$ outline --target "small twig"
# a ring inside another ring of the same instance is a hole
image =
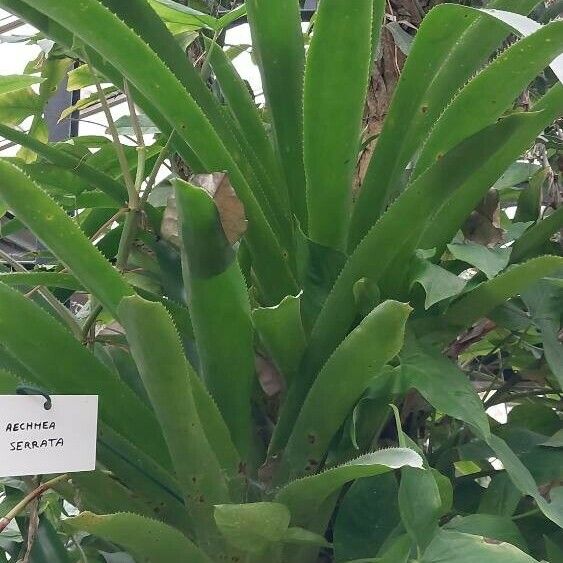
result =
[[[29,563],[33,547],[39,526],[39,496],[30,502],[30,513],[27,534],[26,549],[24,557],[21,559],[21,563]],[[40,483],[40,478],[34,479],[34,486],[38,486]]]
[[[0,518],[0,533],[6,528],[13,519],[20,515],[20,513],[24,511],[30,503],[39,497],[48,490],[54,488],[57,484],[70,479],[70,474],[64,474],[43,483],[27,495],[2,518]]]
[[[100,101],[102,109],[108,122],[108,128],[112,137],[113,142],[129,197],[130,203],[130,207],[133,200],[133,203],[138,196],[136,192],[134,183],[129,169],[129,165],[114,122],[110,107],[104,94],[99,79],[96,78],[95,85]],[[84,50],[84,59],[87,64],[92,75],[96,76],[87,53]]]

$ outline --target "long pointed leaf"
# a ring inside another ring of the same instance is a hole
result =
[[[467,84],[448,106],[436,122],[423,146],[412,174],[413,179],[430,165],[432,161],[444,154],[463,139],[475,133],[501,116],[505,110],[511,108],[515,99],[520,93],[563,49],[563,22],[552,22],[529,36],[518,41],[507,49]]]
[[[278,0],[274,2],[264,2],[260,0],[245,0],[252,37],[254,52],[259,61],[263,87],[272,118],[278,156],[281,162],[289,192],[289,197],[293,213],[301,224],[302,229],[306,231],[307,217],[305,198],[305,178],[303,162],[303,135],[302,126],[303,106],[302,102],[303,90],[304,50],[300,13],[298,0]]]
[[[432,223],[434,213],[450,195],[471,190],[476,186],[490,185],[521,151],[523,136],[526,147],[529,122],[536,118],[528,115],[517,115],[509,117],[471,137],[456,147],[424,174],[403,193],[376,224],[348,260],[327,299],[313,329],[308,357],[310,373],[312,377],[345,335],[356,315],[356,308],[353,291],[354,285],[362,276],[379,285],[383,297],[398,298],[404,276],[405,287],[403,291],[408,291],[405,268],[398,279],[386,274],[391,267],[409,261],[416,250],[420,235],[428,224]],[[409,230],[403,229],[404,221],[409,221]]]
[[[207,42],[209,63],[215,74],[225,100],[238,125],[270,177],[273,181],[270,186],[264,186],[274,191],[268,191],[267,195],[271,199],[274,209],[277,213],[288,212],[289,206],[287,187],[282,179],[282,173],[270,139],[267,133],[255,102],[251,97],[247,86],[238,74],[233,64],[221,47],[215,43]]]
[[[159,18],[155,17],[153,10],[145,0],[134,0],[134,9],[120,0],[102,0],[103,4],[111,10],[149,44],[152,49],[174,74],[183,85],[201,109],[220,138],[230,156],[241,170],[267,218],[281,238],[290,227],[289,217],[278,212],[274,183],[266,174],[261,160],[245,137],[237,136],[219,105],[197,70]]]
[[[436,214],[422,236],[420,243],[420,248],[437,248],[436,255],[439,257],[478,203],[485,196],[491,182],[483,182],[452,196]],[[511,138],[511,144],[516,145],[511,154],[516,158],[516,151],[523,152],[533,141],[536,135],[555,120],[563,111],[563,85],[557,84],[533,106],[535,116]]]
[[[508,299],[518,294],[535,281],[544,277],[563,267],[563,257],[551,256],[542,256],[511,267],[493,279],[481,284],[463,296],[449,308],[445,317],[448,322],[457,326],[468,326]]]
[[[2,345],[32,373],[36,382],[49,391],[67,394],[95,394],[100,396],[100,415],[102,420],[150,455],[164,467],[169,467],[170,462],[164,447],[162,435],[153,414],[117,376],[102,364],[56,320],[37,305],[12,288],[0,283],[0,338]]]
[[[156,520],[152,520],[139,515],[128,513],[121,513],[99,516],[89,512],[85,512],[77,516],[66,520],[64,524],[74,531],[84,531],[124,547],[133,553],[140,561],[145,560],[151,563],[179,561],[185,560],[195,563],[211,563],[211,559],[184,535],[179,531]]]
[[[380,371],[382,367],[398,353],[403,343],[404,327],[411,309],[409,305],[393,301],[386,301],[374,309],[348,336],[329,359],[317,377],[309,392],[298,417],[284,453],[282,464],[288,466],[290,477],[311,473],[316,471],[320,465],[332,439],[365,390],[368,384]]]
[[[118,303],[125,296],[134,294],[132,289],[123,278],[103,257],[87,238],[77,225],[40,187],[35,184],[17,167],[5,161],[0,160],[0,174],[3,180],[0,186],[0,196],[15,214],[72,272],[75,277],[115,316]]]
[[[373,0],[357,0],[352,3],[340,0],[321,0],[316,17],[314,31],[307,57],[304,88],[304,158],[307,186],[308,230],[309,238],[322,245],[336,249],[345,250],[352,199],[352,181],[357,160],[362,118],[371,63]],[[351,52],[355,60],[350,61]]]
[[[514,243],[510,259],[512,263],[516,263],[525,258],[530,258],[539,253],[542,247],[549,239],[554,234],[563,227],[563,205],[559,208],[538,222],[529,229]]]
[[[111,61],[129,82],[164,116],[180,138],[190,146],[207,169],[213,171],[227,170],[232,184],[243,202],[249,222],[247,236],[254,260],[255,269],[268,299],[279,300],[295,286],[285,256],[274,233],[239,167],[225,147],[217,133],[196,102],[188,93],[182,84],[146,43],[108,9],[96,0],[80,0],[79,5],[69,0],[24,0],[27,4],[74,32],[77,37],[101,56]],[[136,64],[143,59],[143,65]]]
[[[454,95],[486,60],[510,31],[506,24],[468,7],[450,4],[438,5],[424,18],[403,70],[386,119],[354,209],[351,225],[349,246],[350,251],[358,244],[385,209],[393,194],[397,192],[403,172],[438,117]],[[529,13],[538,2],[534,0],[496,0],[488,6],[516,12]]]
[[[406,466],[418,468],[423,467],[423,461],[419,454],[408,448],[389,448],[366,454],[339,466],[330,469],[317,475],[302,478],[291,482],[282,488],[276,495],[276,501],[286,505],[290,511],[293,525],[306,527],[309,521],[315,514],[325,500],[334,492],[338,490],[346,483],[359,478],[373,476]]]
[[[220,545],[215,545],[217,532],[213,520],[213,505],[229,501],[229,494],[224,474],[208,441],[196,408],[191,385],[190,367],[184,355],[178,335],[170,318],[162,305],[148,302],[138,296],[125,298],[119,306],[119,315],[126,330],[126,335],[146,389],[161,426],[187,507],[193,519],[195,531],[200,544],[211,553],[221,551]]]
[[[205,191],[178,180],[174,183],[178,207],[182,245],[182,259],[185,284],[187,288],[190,312],[204,381],[219,407],[232,434],[233,441],[245,459],[249,455],[251,432],[251,396],[255,373],[253,343],[253,329],[250,316],[250,305],[245,281],[233,251],[223,231],[217,209],[212,199]]]
[[[38,154],[56,165],[68,170],[94,187],[98,188],[112,198],[118,205],[122,205],[126,200],[126,190],[124,186],[109,176],[92,167],[81,159],[38,140],[32,136],[22,132],[18,131],[0,123],[0,136],[10,140]]]

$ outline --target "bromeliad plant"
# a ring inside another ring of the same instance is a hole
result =
[[[56,43],[40,66],[42,84],[39,95],[25,89],[36,79],[21,76],[12,89],[39,97],[70,59],[84,63],[69,74],[73,87],[94,84],[114,138],[78,137],[67,143],[47,143],[41,133],[41,109],[29,134],[0,124],[0,135],[22,146],[18,157],[0,159],[0,198],[15,217],[6,223],[4,235],[26,226],[44,243],[43,263],[30,271],[6,256],[14,270],[0,277],[1,391],[13,393],[19,383],[33,384],[53,393],[99,394],[98,470],[57,481],[56,490],[83,514],[63,520],[60,530],[70,535],[65,546],[44,514],[37,542],[51,541],[58,561],[99,560],[99,553],[127,549],[139,561],[315,562],[319,554],[340,561],[556,561],[562,552],[561,422],[557,412],[563,380],[561,343],[558,341],[562,260],[552,239],[563,224],[562,208],[540,214],[542,187],[549,169],[519,160],[563,109],[562,73],[563,21],[539,25],[523,16],[534,8],[536,0],[494,0],[486,11],[448,4],[435,7],[418,30],[364,181],[355,199],[352,190],[370,65],[376,56],[385,3],[381,0],[321,0],[306,53],[296,0],[246,0],[254,52],[261,71],[268,125],[217,39],[222,21],[165,0],[0,0],[0,5],[33,25]],[[234,244],[224,200],[176,177],[154,187],[162,162],[175,152],[195,174],[217,173],[233,188],[247,218],[242,238]],[[486,215],[478,206],[493,186],[506,202],[519,197],[514,221],[504,217],[503,229],[487,224],[500,237],[484,239]],[[131,109],[129,123],[112,123],[102,83],[125,92]],[[553,84],[527,111],[514,109],[514,101],[540,73]],[[521,401],[507,427],[491,425],[484,409],[496,403]],[[195,67],[182,49],[200,31],[206,51]],[[87,314],[74,315],[63,304],[77,291],[88,295]],[[159,131],[154,144],[146,146],[143,123]],[[522,37],[491,58],[511,33]],[[121,145],[125,125],[138,147]],[[557,144],[546,149],[544,162],[557,157]],[[523,167],[529,172],[517,181],[508,177]]]

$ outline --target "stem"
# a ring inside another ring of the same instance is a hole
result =
[[[29,563],[34,543],[37,535],[39,524],[39,515],[38,511],[39,507],[39,498],[35,498],[30,504],[30,513],[27,534],[26,551],[21,563]],[[36,478],[33,483],[35,487],[40,484],[40,478]]]
[[[93,234],[90,238],[91,241],[95,243],[98,238],[116,221],[127,209],[121,208]]]
[[[88,563],[86,555],[79,542],[74,535],[71,538],[79,553],[81,563]]]
[[[44,483],[36,488],[27,495],[12,509],[4,517],[0,519],[0,533],[8,526],[10,522],[26,509],[27,506],[33,501],[39,497],[48,490],[55,487],[59,483],[70,479],[70,474],[63,474]]]
[[[517,520],[525,518],[529,516],[532,516],[541,512],[539,508],[535,508],[523,513],[522,513],[512,516],[512,521]]]
[[[138,210],[130,209],[125,218],[121,238],[119,244],[116,260],[116,265],[119,270],[123,271],[127,263],[130,251],[131,245],[134,240],[136,231]]]
[[[81,335],[80,328],[71,312],[48,290],[43,287],[40,287],[36,290],[43,298],[63,319],[69,327],[74,336],[80,339]],[[0,251],[0,258],[12,266],[13,269],[20,272],[27,272],[28,270],[14,259],[8,254],[1,250]]]
[[[139,193],[142,182],[145,176],[146,148],[141,126],[138,117],[133,99],[130,92],[128,83],[125,80],[124,85],[124,91],[129,109],[132,126],[136,137],[138,158],[137,168],[135,182],[135,199],[138,205],[139,203]],[[137,206],[132,206],[130,201],[130,207],[137,208]]]
[[[138,202],[138,195],[129,169],[129,165],[115,125],[111,111],[99,80],[96,75],[89,58],[85,50],[83,55],[91,73],[95,78],[95,85],[100,101],[101,106],[108,122],[108,128],[112,137],[113,142],[129,197],[129,204],[131,208],[132,202]]]
[[[82,342],[86,343],[90,329],[94,326],[97,319],[103,308],[102,304],[97,304],[92,310],[86,320],[82,328]]]
[[[155,184],[157,175],[159,170],[167,156],[170,148],[173,137],[175,131],[173,129],[168,138],[166,143],[160,152],[158,157],[154,165],[148,180],[144,191],[141,197],[141,202],[144,203],[146,202]]]

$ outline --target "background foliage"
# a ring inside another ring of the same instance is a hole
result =
[[[0,135],[22,147],[16,156],[0,158],[0,198],[3,238],[29,228],[44,246],[27,261],[3,253],[0,277],[0,392],[10,394],[26,383],[52,393],[93,393],[101,396],[97,470],[90,473],[2,480],[0,560],[25,562],[242,561],[516,562],[560,562],[563,556],[562,420],[563,346],[561,342],[562,280],[560,187],[563,23],[557,19],[561,3],[493,0],[485,7],[447,4],[436,7],[368,0],[323,0],[304,33],[295,0],[251,1],[227,11],[196,2],[186,6],[167,0],[0,0],[0,6],[31,23],[40,33],[27,41],[51,40],[49,51],[31,63],[25,76],[0,76]],[[80,136],[63,143],[48,142],[43,108],[65,74],[71,89],[93,86],[93,94],[64,111],[63,117],[97,103],[106,112],[109,136]],[[249,22],[266,103],[258,104],[231,62],[240,50],[222,47],[224,28],[244,16]],[[130,115],[114,122],[107,101],[119,91],[127,98]],[[28,133],[18,126],[33,115]]]

